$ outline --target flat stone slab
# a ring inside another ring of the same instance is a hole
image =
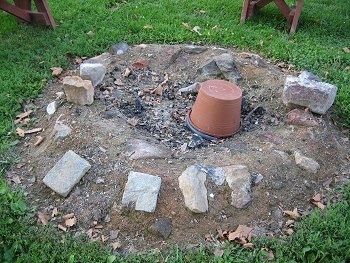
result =
[[[158,193],[160,189],[161,183],[161,178],[157,176],[152,175],[138,172],[130,171],[126,185],[124,191],[122,199],[122,206],[128,206],[131,204],[135,204],[135,210],[142,211],[150,212],[154,212],[157,204]]]
[[[74,186],[76,185],[83,176],[91,167],[88,161],[87,161],[75,153],[71,150],[70,150],[64,154],[64,155],[46,175],[43,180],[44,184],[51,188],[54,191],[60,195],[66,197]]]
[[[156,144],[153,144],[144,140],[136,139],[134,139],[127,142],[126,153],[129,157],[131,160],[144,159],[153,159],[166,158],[170,156],[170,151],[164,147],[162,147]]]

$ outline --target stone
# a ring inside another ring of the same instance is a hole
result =
[[[206,166],[208,167],[202,166],[200,166],[201,168],[206,174],[215,184],[219,186],[223,184],[225,181],[225,179],[226,175],[224,170],[220,167]]]
[[[119,55],[123,55],[124,54],[128,51],[129,47],[127,43],[126,42],[123,42],[116,44],[112,46],[111,46],[110,50],[109,50],[111,54]]]
[[[181,190],[184,197],[185,204],[188,209],[195,213],[205,213],[208,209],[207,190],[205,186],[206,174],[200,167],[196,165],[192,165],[185,170],[178,178],[179,182],[179,186]]]
[[[325,114],[327,110],[331,107],[335,99],[337,91],[337,87],[331,84],[292,76],[287,76],[284,85],[282,96],[283,103],[287,106],[291,106],[296,105],[303,106],[309,108],[313,112],[320,114]]]
[[[57,102],[55,101],[52,102],[47,105],[47,106],[46,110],[49,115],[51,115],[55,113],[57,109]]]
[[[181,88],[177,91],[177,95],[178,93],[179,95],[192,93],[194,94],[198,93],[200,86],[200,84],[196,82],[197,83],[194,83],[186,87]]]
[[[242,78],[236,66],[233,58],[231,54],[228,53],[224,53],[220,55],[215,57],[214,60],[216,63],[222,74],[227,80],[235,82],[242,80]]]
[[[146,159],[153,159],[166,158],[170,156],[171,154],[168,149],[159,145],[153,144],[144,140],[136,139],[132,139],[127,142],[126,151],[126,155],[128,155],[131,160]]]
[[[319,163],[314,160],[311,158],[307,157],[300,152],[302,151],[297,150],[294,152],[294,156],[296,164],[303,169],[311,173],[316,174],[318,171],[320,167]]]
[[[287,113],[286,119],[286,123],[290,125],[296,125],[314,127],[312,126],[317,126],[319,125],[312,114],[312,113],[304,111],[305,110],[296,109],[294,109]]]
[[[223,168],[226,174],[226,181],[232,191],[231,194],[231,199],[232,199],[231,203],[234,207],[239,208],[246,208],[250,205],[252,200],[251,195],[252,178],[249,172],[247,167],[243,165],[233,165],[224,167]]]
[[[290,165],[292,162],[290,157],[289,154],[283,151],[278,150],[274,150],[273,153],[276,157],[282,161],[282,164],[286,165]]]
[[[101,83],[102,83],[103,80],[106,73],[106,68],[103,64],[99,63],[84,63],[80,65],[80,74],[81,78],[87,80],[91,80],[93,86],[95,87]]]
[[[96,63],[102,64],[107,68],[112,62],[113,64],[114,60],[109,52],[106,52],[94,57],[86,60],[84,63],[91,63],[89,64]]]
[[[54,127],[55,139],[63,139],[70,135],[72,131],[72,129],[66,125],[60,122],[56,122]]]
[[[128,206],[131,204],[135,205],[135,210],[140,211],[150,212],[154,212],[156,208],[158,193],[160,189],[161,183],[161,178],[157,176],[152,175],[133,171],[129,171],[128,180],[125,187],[122,199],[122,206]]]
[[[210,61],[197,70],[197,73],[203,76],[199,79],[201,80],[214,79],[220,77],[221,73],[221,72],[219,68],[214,60],[212,60]]]
[[[298,77],[302,79],[313,81],[317,81],[320,82],[322,81],[321,78],[320,78],[311,72],[307,71],[302,71],[299,75]]]
[[[68,76],[63,79],[63,88],[66,95],[67,101],[75,103],[81,105],[89,105],[93,103],[94,99],[94,89],[91,81],[89,80],[84,80],[78,76]]]
[[[46,175],[43,180],[44,184],[60,195],[64,197],[68,195],[71,190],[91,167],[88,161],[87,161],[75,153],[71,149],[64,154],[64,155]]]
[[[149,231],[153,234],[158,235],[166,239],[170,236],[172,229],[172,222],[169,218],[163,217],[165,218],[159,218],[149,227]]]
[[[183,48],[183,49],[186,53],[191,54],[199,54],[205,52],[208,48],[203,46],[189,45],[188,45]]]

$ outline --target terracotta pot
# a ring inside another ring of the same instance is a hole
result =
[[[224,80],[209,80],[202,83],[195,102],[188,116],[188,124],[193,128],[205,134],[218,138],[231,136],[239,130],[241,121],[240,120],[241,113],[242,91],[237,85]]]

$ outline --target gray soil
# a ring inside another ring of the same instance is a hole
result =
[[[118,251],[128,253],[150,248],[162,248],[175,243],[183,245],[204,243],[206,234],[217,235],[217,229],[232,230],[241,224],[253,227],[256,235],[285,235],[283,227],[288,218],[281,211],[297,208],[304,216],[314,207],[308,200],[317,193],[326,194],[329,190],[324,185],[325,181],[339,182],[348,177],[350,172],[348,139],[331,122],[327,116],[314,116],[319,126],[311,127],[287,125],[284,118],[289,110],[282,104],[281,96],[285,75],[296,74],[251,54],[211,47],[199,54],[191,54],[181,51],[184,46],[156,45],[131,47],[125,55],[112,55],[104,82],[96,87],[94,104],[82,107],[59,98],[59,106],[55,114],[49,117],[45,107],[57,97],[56,93],[62,91],[60,80],[64,75],[77,75],[78,64],[47,85],[41,97],[32,103],[36,109],[31,118],[36,121],[33,126],[44,128],[40,134],[27,134],[18,147],[21,158],[21,162],[7,174],[10,183],[23,187],[29,204],[49,216],[56,207],[60,214],[51,220],[50,224],[57,225],[62,222],[62,215],[74,212],[78,223],[67,231],[78,233],[93,231],[95,239],[110,237],[111,230],[119,231],[119,236],[104,242],[121,242]],[[184,144],[190,141],[192,134],[187,128],[183,120],[196,98],[195,94],[178,95],[177,90],[201,79],[196,70],[217,55],[228,52],[233,55],[238,71],[242,77],[238,82],[248,106],[247,113],[259,105],[265,110],[260,116],[251,116],[250,124],[231,137],[212,142],[205,142],[201,147],[181,149]],[[242,164],[247,166],[251,174],[261,174],[264,179],[252,187],[252,204],[246,209],[235,209],[231,204],[231,191],[227,185],[217,186],[207,179],[208,194],[214,194],[213,198],[208,196],[209,212],[195,215],[185,207],[184,200],[178,185],[178,178],[187,167],[196,163],[220,167],[235,164]],[[155,213],[147,213],[121,207],[121,200],[129,170],[161,176],[162,182]],[[65,199],[43,184],[42,179],[67,150],[72,150],[90,162],[91,168]],[[131,160],[129,145],[136,138],[167,149],[169,153],[165,158]],[[315,174],[307,172],[296,165],[293,154],[297,149],[320,164],[320,170]],[[148,229],[160,217],[170,218],[173,226],[171,234],[167,240],[154,235]],[[72,128],[72,134],[63,139],[54,140],[53,128],[59,115],[62,122]],[[154,88],[165,79],[166,73],[168,78],[162,95],[147,93],[150,88]],[[149,63],[146,68],[134,69],[131,64],[139,59],[146,59]],[[127,67],[133,70],[129,77],[121,76]],[[46,139],[38,146],[34,146],[38,135]],[[134,117],[139,121],[134,127],[127,121]],[[118,78],[122,81],[119,86],[114,83]],[[138,108],[138,102],[143,106]],[[10,180],[15,177],[20,180]]]

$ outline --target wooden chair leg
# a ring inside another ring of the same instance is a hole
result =
[[[251,1],[252,0],[244,0],[243,5],[241,16],[240,23],[244,23],[247,18],[248,13],[248,9],[250,5]]]
[[[296,32],[297,24],[298,26],[299,16],[300,18],[303,2],[305,0],[298,0],[295,10],[295,11],[291,25],[290,33],[292,34]]]
[[[55,28],[56,26],[55,22],[52,15],[47,3],[46,0],[34,0],[35,4],[37,8],[40,13],[44,13],[45,14],[45,18],[46,22],[44,23],[48,26],[52,26],[50,27]]]

